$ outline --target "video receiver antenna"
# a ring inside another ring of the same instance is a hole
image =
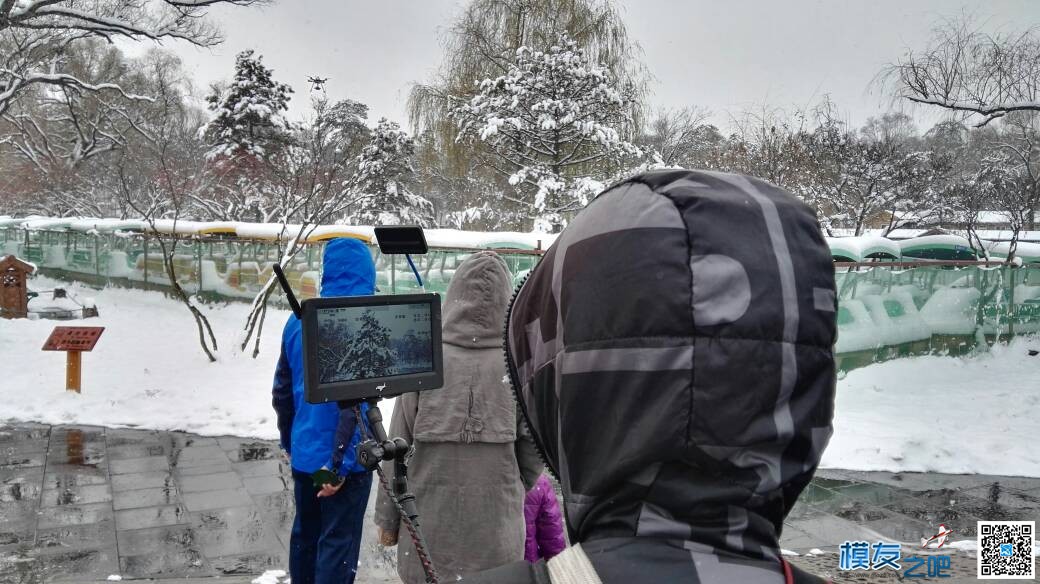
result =
[[[287,300],[293,313],[298,319],[302,320],[302,309],[290,286],[281,266],[278,262],[273,265],[273,270],[278,280],[280,285],[284,292]]]

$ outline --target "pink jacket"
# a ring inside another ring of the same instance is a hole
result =
[[[551,483],[543,473],[534,486],[526,495],[524,507],[526,526],[525,560],[533,563],[543,558],[547,560],[562,551],[566,545],[563,534],[562,518],[557,498]]]

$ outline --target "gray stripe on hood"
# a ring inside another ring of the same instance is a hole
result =
[[[794,269],[782,223],[775,203],[768,197],[761,193],[753,183],[743,176],[719,173],[710,173],[748,193],[761,207],[776,261],[781,290],[784,319],[780,387],[773,415],[777,435],[774,447],[777,454],[785,450],[794,433],[794,426],[790,408],[790,402],[797,378],[797,360],[794,344],[797,340],[799,313]],[[733,460],[739,465],[754,463],[765,471],[756,491],[763,494],[772,491],[782,485],[781,459],[775,454],[762,456],[747,453]]]
[[[637,526],[637,535],[644,537],[658,537],[685,540],[691,539],[691,527],[687,524],[672,518],[666,510],[651,503],[642,503]]]
[[[560,357],[562,374],[572,374],[599,371],[660,371],[688,369],[693,356],[694,347],[690,345],[677,347],[597,349],[581,351],[567,351]]]

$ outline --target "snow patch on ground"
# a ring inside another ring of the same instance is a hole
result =
[[[1040,417],[1040,356],[1028,356],[1029,349],[1040,349],[1040,339],[1023,337],[1004,345],[995,345],[990,352],[967,358],[928,356],[893,360],[849,372],[838,384],[833,437],[823,457],[821,467],[871,471],[908,471],[1040,477],[1040,451],[1037,447],[1036,422]]]
[[[39,278],[32,280],[31,288],[65,287],[79,296],[95,296],[101,317],[74,321],[10,320],[0,323],[0,361],[6,369],[0,385],[0,419],[58,424],[81,424],[188,431],[206,435],[235,435],[271,439],[278,437],[271,401],[271,384],[279,350],[281,331],[289,311],[272,308],[268,312],[258,359],[240,351],[235,343],[248,312],[248,304],[199,305],[212,324],[220,349],[217,362],[210,363],[200,348],[195,323],[185,306],[157,292],[111,288],[98,291],[79,284],[66,284]],[[65,353],[45,352],[40,349],[55,325],[102,326],[106,329],[92,352],[83,354],[82,395],[65,391]]]
[[[253,584],[275,584],[288,583],[287,574],[284,570],[268,570],[250,582]]]
[[[80,297],[94,296],[101,317],[69,321],[15,319],[0,321],[0,363],[5,372],[0,381],[0,421],[27,421],[51,424],[78,424],[183,431],[212,436],[230,435],[273,440],[279,438],[271,398],[272,380],[280,349],[281,333],[290,311],[272,306],[268,310],[258,358],[252,358],[252,343],[244,354],[239,350],[249,303],[197,305],[209,318],[218,342],[218,362],[210,363],[199,346],[197,326],[185,306],[159,292],[113,288],[97,290],[81,284],[71,284],[40,277],[31,281],[30,289],[61,287]],[[82,394],[65,391],[65,353],[40,350],[55,326],[105,326],[105,330],[93,351],[82,356]],[[394,399],[382,402],[383,419],[390,420]]]

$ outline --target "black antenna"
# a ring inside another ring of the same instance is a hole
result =
[[[275,274],[286,296],[288,302],[293,313],[298,319],[302,319],[302,310],[298,301],[287,280],[280,264],[276,263],[272,266]]]

